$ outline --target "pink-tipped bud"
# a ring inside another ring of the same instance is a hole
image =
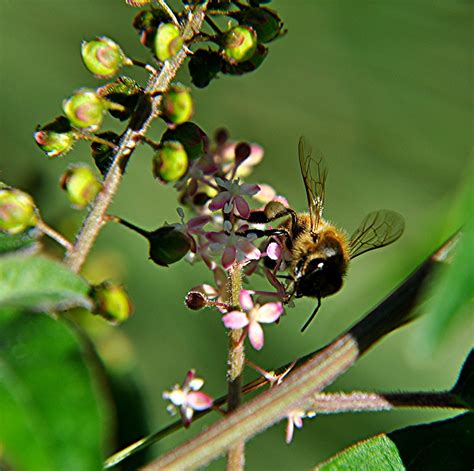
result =
[[[90,130],[96,130],[101,126],[106,108],[104,101],[98,96],[94,90],[86,89],[80,89],[63,102],[63,109],[67,117],[73,126]]]
[[[127,59],[119,45],[112,40],[106,37],[100,37],[91,41],[84,41],[81,46],[81,53],[83,61],[88,70],[94,74],[97,78],[108,78],[116,74],[125,63]]]

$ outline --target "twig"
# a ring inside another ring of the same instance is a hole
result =
[[[317,393],[310,400],[307,405],[307,409],[313,410],[317,414],[328,414],[352,412],[386,411],[398,408],[436,408],[467,409],[466,404],[461,401],[453,394],[448,391],[441,392],[410,392],[388,393],[353,392],[349,393]]]
[[[132,154],[137,144],[145,134],[153,119],[160,114],[159,108],[162,100],[162,94],[158,94],[151,101],[152,112],[143,116],[144,110],[149,108],[138,104],[136,112],[132,115],[128,127],[122,136],[118,149],[115,153],[113,162],[104,181],[102,190],[97,196],[90,211],[85,220],[72,249],[68,251],[64,260],[67,265],[75,272],[79,272],[99,233],[104,223],[104,216],[121,182],[122,172],[120,168],[121,161]],[[167,90],[187,55],[187,48],[183,47],[177,54],[164,63],[159,75],[151,76],[143,94],[140,99],[145,106],[150,95]],[[188,41],[200,30],[205,14],[208,2],[204,1],[190,13],[182,34],[184,40]]]

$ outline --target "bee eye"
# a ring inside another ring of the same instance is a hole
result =
[[[317,269],[322,269],[324,266],[324,262],[319,262],[317,265]]]

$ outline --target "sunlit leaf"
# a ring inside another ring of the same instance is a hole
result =
[[[32,315],[0,309],[0,408],[1,412],[0,445],[2,452],[2,460],[18,470],[41,471],[74,470],[79,471],[100,470],[103,457],[101,452],[103,413],[97,389],[93,387],[91,371],[85,363],[83,351],[78,339],[65,324],[42,314]]]
[[[85,280],[71,271],[63,264],[43,257],[29,256],[16,256],[6,256],[0,258],[0,307],[12,306],[35,311],[54,309],[63,309],[77,306],[90,307],[90,301],[88,297],[89,286]]]
[[[334,471],[343,469],[348,470],[374,469],[383,470],[401,471],[405,469],[398,453],[396,445],[386,435],[381,434],[352,446],[332,458],[326,462],[314,468],[315,470]]]

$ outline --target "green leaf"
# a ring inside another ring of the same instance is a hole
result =
[[[474,409],[474,350],[473,348],[464,363],[461,371],[457,381],[455,385],[451,391],[454,394],[471,409]]]
[[[387,434],[382,434],[361,442],[350,447],[313,469],[328,471],[344,469],[357,471],[363,469],[372,470],[428,470],[432,471],[443,470],[458,471],[472,469],[474,465],[474,455],[471,450],[474,442],[474,414],[466,413],[447,420],[409,427]]]
[[[10,252],[19,251],[35,251],[39,246],[38,242],[32,234],[32,230],[24,233],[13,235],[8,234],[0,231],[0,255],[6,254]]]
[[[343,469],[348,471],[351,470],[357,471],[362,469],[385,470],[401,471],[405,469],[398,453],[396,445],[386,435],[381,434],[352,446],[343,451],[324,463],[314,468],[315,470],[336,471]]]
[[[434,284],[431,298],[427,307],[429,314],[426,318],[423,334],[428,355],[432,353],[433,349],[438,345],[454,322],[463,314],[472,310],[474,296],[474,272],[472,268],[474,264],[474,181],[467,189],[465,204],[466,223],[462,229],[461,239],[455,253],[452,263],[441,272]]]
[[[42,257],[13,255],[0,258],[0,308],[7,307],[20,307],[24,309],[36,311],[65,309],[79,306],[90,308],[91,303],[88,298],[89,286],[85,280],[71,271],[64,264]]]
[[[3,461],[11,465],[13,469],[35,471],[52,471],[63,470],[88,471],[101,469],[103,456],[101,452],[102,438],[103,411],[100,405],[105,403],[100,400],[92,383],[91,371],[86,364],[79,340],[66,325],[45,315],[32,315],[16,312],[0,310],[0,408],[1,412],[0,443]]]

